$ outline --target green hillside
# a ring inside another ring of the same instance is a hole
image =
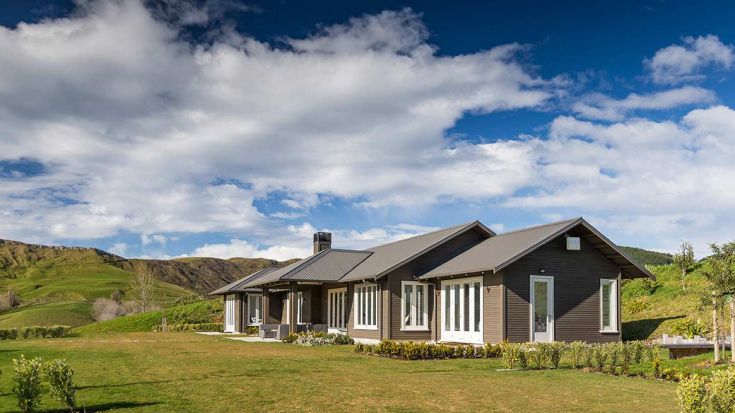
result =
[[[135,273],[142,271],[150,272],[156,280],[155,304],[164,307],[172,305],[177,298],[195,293],[204,294],[267,266],[283,264],[272,260],[243,258],[228,260],[209,258],[193,258],[185,260],[129,260],[94,248],[56,247],[29,244],[13,241],[0,240],[0,295],[3,299],[11,289],[20,299],[20,306],[12,309],[0,308],[0,327],[20,327],[30,325],[45,325],[62,324],[77,326],[92,323],[91,306],[95,299],[110,296],[114,290],[122,290],[129,297],[130,282]]]
[[[701,296],[706,290],[707,283],[704,277],[702,263],[694,266],[686,278],[686,291],[682,289],[679,270],[672,265],[648,266],[657,278],[655,282],[643,279],[624,281],[622,291],[622,308],[623,331],[625,338],[634,339],[656,338],[665,333],[671,333],[676,323],[686,319],[694,321],[699,320],[709,325],[711,318],[710,309],[700,308]]]
[[[671,254],[652,251],[634,247],[621,246],[620,248],[631,257],[643,265],[665,265],[673,263],[673,257]]]
[[[164,310],[157,310],[144,313],[128,315],[75,328],[73,332],[80,333],[117,332],[141,332],[152,331],[153,327],[161,324],[162,317],[164,316]],[[186,323],[201,323],[222,322],[223,305],[222,300],[214,299],[190,304],[172,307],[165,310],[165,314],[169,324]]]

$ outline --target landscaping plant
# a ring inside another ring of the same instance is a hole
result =
[[[677,396],[679,405],[684,413],[706,413],[707,395],[707,381],[702,375],[693,375],[681,380],[677,388]]]
[[[41,373],[42,367],[41,358],[27,359],[22,355],[17,359],[13,359],[15,373],[13,378],[14,384],[13,392],[17,398],[17,404],[22,412],[32,412],[40,403],[40,399],[42,390],[41,379]]]
[[[45,364],[44,368],[47,379],[49,383],[52,397],[62,403],[73,413],[76,407],[75,402],[75,396],[76,390],[73,381],[73,371],[64,359],[55,359]]]
[[[587,345],[583,342],[579,341],[575,341],[570,343],[567,348],[570,355],[572,367],[575,368],[579,368],[581,365],[587,349]]]
[[[735,411],[735,367],[731,367],[725,370],[719,370],[712,373],[708,391],[708,399],[711,410],[716,413],[731,413]]]

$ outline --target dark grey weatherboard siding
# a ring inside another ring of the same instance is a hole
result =
[[[390,296],[389,315],[388,319],[390,323],[390,339],[399,340],[429,341],[433,339],[433,331],[436,327],[433,296],[435,295],[435,287],[429,283],[427,304],[428,308],[428,324],[429,328],[425,331],[405,331],[401,329],[402,281],[413,281],[418,276],[459,255],[489,236],[487,232],[481,227],[475,227],[431,249],[419,257],[387,274]]]
[[[530,275],[554,276],[554,291],[555,341],[583,340],[590,342],[599,342],[620,341],[620,333],[600,333],[600,309],[599,292],[601,279],[618,279],[620,268],[583,239],[580,251],[567,251],[565,237],[560,236],[501,271],[506,289],[506,338],[512,342],[527,342],[530,338],[530,308],[529,301]],[[542,268],[545,272],[539,273]]]

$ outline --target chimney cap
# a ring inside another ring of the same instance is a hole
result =
[[[321,241],[331,241],[331,236],[333,235],[329,232],[318,232],[314,233],[313,238],[314,242]]]

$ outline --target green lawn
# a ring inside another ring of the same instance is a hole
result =
[[[621,377],[563,369],[556,371],[499,371],[500,360],[482,360],[400,361],[352,353],[352,346],[314,348],[276,343],[247,343],[189,333],[117,333],[48,340],[0,341],[0,411],[14,411],[15,399],[10,393],[12,358],[20,356],[65,357],[75,370],[80,404],[83,400],[88,411],[170,412],[313,411],[466,411],[665,412],[676,411],[675,384],[646,379]],[[45,396],[41,409],[57,409],[61,407]]]

